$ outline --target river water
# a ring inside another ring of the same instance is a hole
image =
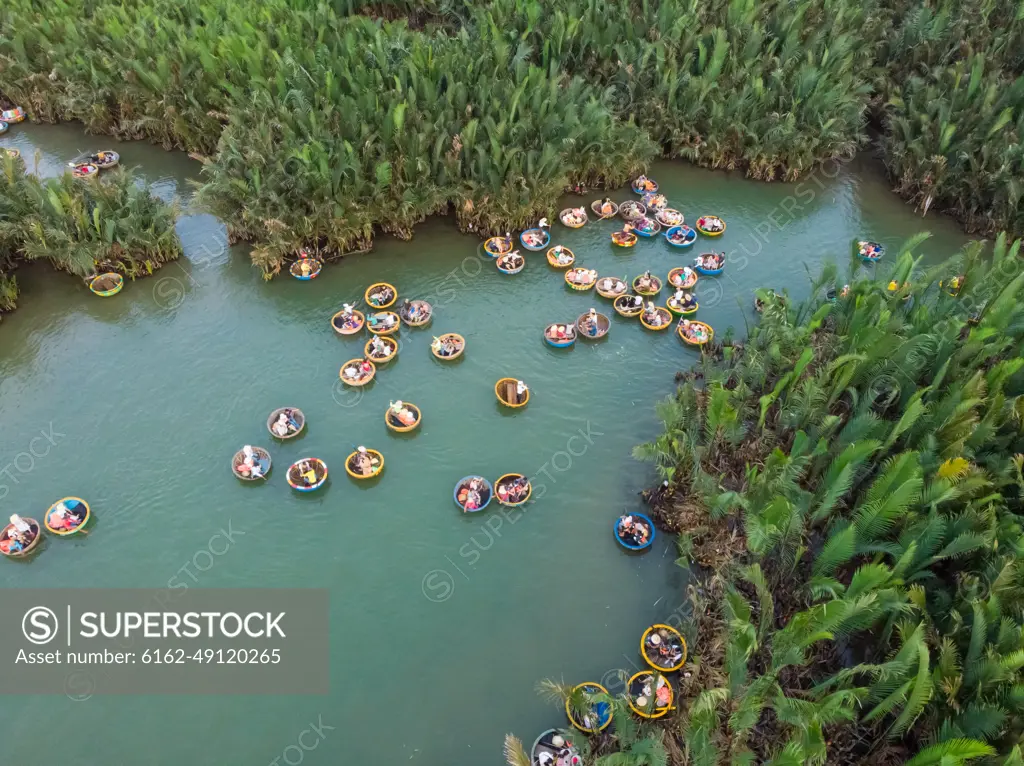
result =
[[[282,277],[268,283],[250,266],[244,246],[228,247],[223,227],[211,216],[186,214],[199,163],[140,143],[113,146],[164,196],[181,198],[186,211],[178,226],[186,257],[108,300],[95,299],[80,281],[38,265],[18,271],[22,306],[0,324],[0,412],[5,432],[0,457],[3,510],[41,519],[48,504],[67,494],[88,498],[95,512],[90,536],[48,541],[31,562],[0,561],[1,587],[166,587],[173,577],[196,587],[329,587],[331,594],[331,692],[320,697],[113,697],[70,686],[66,697],[7,697],[0,706],[8,732],[49,732],[5,739],[5,762],[23,764],[266,764],[283,755],[308,764],[500,764],[502,736],[513,731],[529,744],[541,729],[564,725],[564,714],[536,696],[535,683],[543,677],[605,681],[638,665],[637,638],[648,624],[682,615],[687,573],[674,564],[674,544],[661,535],[646,556],[625,556],[612,540],[612,522],[654,479],[652,470],[631,460],[631,447],[658,434],[653,403],[673,390],[673,374],[698,358],[672,334],[647,332],[594,293],[573,293],[540,254],[529,254],[526,271],[510,278],[480,256],[479,241],[440,219],[423,224],[409,243],[380,238],[373,253],[330,266],[312,283]],[[659,164],[651,174],[690,224],[703,212],[725,217],[729,229],[713,246],[732,253],[725,276],[699,283],[700,320],[742,336],[756,287],[787,288],[799,299],[808,291],[805,265],[813,271],[830,255],[845,260],[851,238],[866,236],[894,248],[924,227],[936,235],[924,248],[933,258],[951,254],[967,240],[953,223],[936,217],[923,221],[892,195],[874,162],[859,160],[843,167],[826,167],[800,186],[766,185],[677,163]],[[402,329],[400,354],[366,391],[343,389],[337,381],[341,362],[360,355],[364,339],[340,339],[330,329],[330,315],[382,278],[436,306],[429,329]],[[554,238],[603,275],[633,277],[648,267],[662,276],[701,251],[673,251],[659,237],[626,251],[609,246],[610,222],[593,223],[575,232],[554,223]],[[529,473],[544,496],[523,513],[462,515],[451,500],[455,480],[474,472],[494,478],[510,470]],[[44,175],[52,175],[81,150],[106,148],[105,138],[84,136],[77,126],[17,126],[6,137]],[[540,337],[547,322],[570,321],[593,306],[613,317],[611,333],[603,342],[555,352]],[[230,456],[245,443],[267,445],[275,458],[271,480],[260,488],[241,484],[229,473]],[[322,457],[332,470],[328,487],[307,497],[293,492],[284,481],[287,464],[307,454]],[[370,487],[348,480],[342,461],[357,443],[385,453],[385,475]],[[310,421],[305,436],[272,444],[264,424],[273,407],[301,406]],[[416,435],[396,437],[382,423],[389,401],[401,398],[421,406],[425,420]],[[534,394],[527,408],[511,413],[495,404],[493,382],[506,375],[525,379]],[[445,366],[428,353],[431,337],[444,331],[460,332],[469,341],[463,360]],[[315,750],[291,749],[302,731],[323,721]],[[72,721],[73,737],[49,723]]]

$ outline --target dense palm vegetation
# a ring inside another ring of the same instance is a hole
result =
[[[672,490],[655,505],[662,523],[681,534],[681,563],[701,566],[705,582],[692,591],[691,655],[681,677],[677,716],[652,736],[660,742],[658,758],[615,752],[635,741],[633,728],[589,742],[601,765],[686,764],[1022,764],[1019,744],[1024,734],[1024,527],[1020,516],[1024,494],[1024,272],[1020,242],[997,241],[991,258],[975,243],[953,261],[926,270],[919,266],[920,238],[907,243],[884,280],[865,278],[852,258],[849,296],[829,304],[823,290],[836,279],[834,268],[821,276],[808,303],[784,305],[766,291],[763,318],[743,345],[728,345],[687,376],[675,395],[657,407],[665,429],[655,442],[637,447],[636,457],[653,461]],[[966,274],[965,288],[955,298],[936,284],[954,274]],[[894,294],[886,288],[890,279],[913,284]]]
[[[520,226],[553,207],[556,195],[568,184],[617,184],[661,153],[718,168],[738,168],[758,179],[795,179],[826,160],[847,157],[865,142],[870,119],[885,128],[884,153],[898,190],[919,206],[952,210],[977,230],[1021,229],[1023,85],[1016,84],[1024,57],[1024,17],[1010,0],[928,4],[814,0],[759,2],[752,0],[521,0],[394,2],[271,0],[256,7],[238,0],[152,0],[118,4],[109,0],[9,0],[0,11],[0,99],[24,104],[37,120],[81,119],[90,130],[182,148],[207,160],[199,201],[226,221],[232,237],[254,242],[254,261],[271,274],[301,244],[337,251],[366,247],[376,226],[406,237],[416,222],[433,213],[454,209],[463,228],[491,231]]]
[[[11,272],[18,262],[46,259],[57,269],[84,277],[103,271],[116,271],[132,278],[148,274],[181,254],[181,247],[174,226],[177,213],[174,207],[153,196],[147,186],[140,185],[127,171],[119,170],[90,181],[75,180],[70,174],[44,181],[26,173],[22,159],[5,156],[0,159],[0,311],[12,310],[16,304],[17,286]]]

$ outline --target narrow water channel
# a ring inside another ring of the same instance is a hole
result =
[[[644,556],[627,556],[613,543],[612,522],[654,478],[650,469],[631,460],[631,446],[657,435],[653,403],[673,390],[673,374],[698,358],[671,333],[652,333],[612,312],[610,303],[593,293],[573,293],[540,254],[528,254],[525,272],[505,277],[480,255],[478,238],[459,234],[448,219],[425,222],[410,243],[380,238],[373,253],[330,266],[312,283],[282,277],[267,284],[211,216],[185,214],[178,223],[186,258],[106,301],[93,297],[80,281],[40,265],[18,271],[22,306],[0,324],[0,414],[5,432],[0,457],[5,512],[40,518],[47,505],[66,494],[88,498],[97,517],[89,537],[52,540],[30,562],[0,561],[1,587],[164,587],[191,562],[203,562],[196,587],[327,587],[332,592],[330,694],[325,697],[82,697],[23,697],[0,700],[0,712],[10,731],[38,732],[54,721],[73,721],[74,735],[12,736],[5,741],[5,761],[14,764],[262,764],[272,762],[313,721],[331,726],[304,764],[498,764],[506,731],[529,741],[542,729],[564,724],[564,714],[536,696],[535,681],[548,676],[575,682],[606,679],[638,664],[637,643],[642,629],[683,609],[686,572],[675,565],[674,543],[662,535]],[[702,212],[721,215],[729,229],[713,246],[734,256],[724,276],[699,283],[700,317],[721,332],[754,320],[751,291],[763,285],[805,297],[811,272],[830,254],[845,260],[851,238],[865,236],[894,248],[925,227],[935,234],[925,249],[936,258],[955,252],[967,239],[949,220],[918,217],[891,194],[875,163],[860,160],[820,172],[801,186],[765,185],[676,163],[659,164],[650,173],[691,224]],[[429,329],[402,329],[400,354],[364,392],[341,388],[337,369],[360,353],[366,338],[340,339],[331,331],[329,316],[384,278],[404,295],[432,300],[436,314]],[[608,245],[612,223],[592,223],[575,232],[554,223],[554,238],[603,275],[633,277],[648,268],[661,276],[700,252],[673,251],[659,237],[624,251]],[[454,482],[470,472],[495,477],[509,471],[525,472],[544,488],[543,497],[511,522],[494,509],[466,517],[451,502]],[[81,150],[108,145],[73,126],[21,126],[3,138],[50,176]],[[120,144],[121,161],[187,207],[199,163],[145,144]],[[570,321],[593,306],[612,316],[612,331],[603,342],[558,352],[542,343],[542,328],[551,321]],[[244,486],[229,473],[230,456],[246,442],[270,447],[275,469],[266,486]],[[287,464],[307,454],[324,458],[333,471],[326,489],[300,497],[284,482]],[[387,457],[384,477],[370,488],[348,480],[341,464],[355,443],[378,449]],[[271,409],[283,405],[301,406],[309,419],[308,433],[293,443],[272,444],[264,424]],[[384,410],[396,398],[416,403],[425,415],[420,432],[403,439],[385,430]],[[528,407],[512,414],[495,403],[493,384],[504,375],[522,378],[534,393]],[[463,360],[446,366],[430,356],[430,338],[444,331],[460,332],[469,343]],[[225,552],[196,559],[213,535],[230,527],[235,539]],[[21,458],[32,438],[49,430],[55,442],[43,457]]]

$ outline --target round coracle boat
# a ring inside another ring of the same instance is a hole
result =
[[[631,318],[639,316],[644,309],[644,304],[641,297],[634,295],[627,294],[618,297],[614,300],[613,307],[617,314],[626,317]]]
[[[663,624],[655,624],[648,628],[641,637],[640,644],[640,650],[644,659],[650,667],[663,672],[674,672],[680,670],[685,663],[687,655],[687,647],[684,637],[673,627]]]
[[[7,132],[9,128],[9,124],[5,122],[0,121],[0,135],[2,135]]]
[[[642,198],[642,202],[649,211],[655,211],[667,208],[668,204],[668,200],[664,195],[656,193],[647,193]]]
[[[304,414],[298,407],[282,407],[274,410],[267,419],[267,430],[276,438],[284,440],[292,438],[302,432],[306,423]]]
[[[422,414],[420,409],[412,403],[400,400],[390,404],[385,413],[385,423],[390,430],[402,433],[410,432],[419,427],[422,419]]]
[[[619,207],[618,213],[620,217],[627,222],[636,220],[644,217],[647,211],[645,206],[639,202],[630,200],[622,203]]]
[[[696,229],[702,234],[706,236],[713,237],[720,236],[726,229],[726,222],[717,216],[711,215],[704,215],[697,219],[696,224]]]
[[[499,257],[496,261],[496,266],[499,272],[510,275],[518,274],[524,269],[526,261],[522,256],[514,252]]]
[[[597,280],[598,274],[596,270],[577,267],[567,271],[564,278],[567,285],[571,288],[578,291],[584,291],[592,289],[595,285]]]
[[[629,231],[623,230],[612,232],[611,237],[612,244],[619,247],[629,248],[632,247],[637,243],[638,239],[637,235]]]
[[[694,320],[689,320],[684,317],[679,323],[677,331],[680,338],[687,344],[697,346],[703,346],[713,340],[714,332],[713,328],[705,323]]]
[[[79,497],[64,497],[50,506],[44,516],[44,524],[47,531],[58,536],[69,536],[82,531],[91,517],[91,510],[87,502]]]
[[[633,280],[632,285],[633,289],[638,295],[647,296],[652,296],[657,294],[662,288],[662,282],[658,277],[654,276],[647,272],[646,274],[638,276]]]
[[[27,115],[24,109],[20,107],[13,107],[12,109],[0,111],[0,121],[11,124],[17,124],[25,120]]]
[[[465,350],[466,342],[462,335],[455,333],[447,333],[437,338],[435,338],[431,346],[431,352],[437,358],[443,361],[451,361],[461,356]]]
[[[119,164],[120,157],[118,153],[111,150],[103,150],[91,155],[88,159],[89,162],[95,165],[102,170],[107,169],[111,169]]]
[[[417,299],[410,300],[406,299],[403,303],[398,312],[402,321],[411,327],[420,327],[429,323],[432,317],[432,307],[430,303],[426,301]]]
[[[646,238],[650,238],[661,232],[661,226],[655,219],[644,217],[636,220],[632,225],[632,231],[639,236]]]
[[[549,729],[541,734],[534,742],[530,752],[530,766],[553,766],[558,763],[567,766],[582,766],[583,761],[578,749],[556,729]]]
[[[496,497],[499,504],[510,507],[521,506],[528,502],[532,493],[532,484],[524,474],[514,473],[508,473],[498,478],[494,485]]]
[[[513,243],[511,237],[491,237],[484,242],[484,250],[487,255],[494,257],[511,252],[513,248]]]
[[[725,260],[724,254],[712,253],[704,253],[695,260],[694,270],[703,275],[710,276],[719,275],[724,272]]]
[[[562,269],[571,267],[575,262],[576,258],[573,251],[561,245],[559,245],[548,250],[546,256],[548,263],[553,267],[557,269]]]
[[[514,378],[505,377],[497,381],[495,385],[495,393],[498,400],[501,404],[511,408],[520,408],[526,405],[530,399],[530,390],[522,381]]]
[[[453,492],[453,498],[456,504],[466,513],[472,513],[484,510],[493,497],[493,489],[490,483],[482,476],[466,476],[457,483]]]
[[[878,243],[866,241],[858,242],[858,253],[862,260],[866,262],[875,262],[881,259],[885,252],[884,247]]]
[[[656,210],[655,218],[659,223],[666,227],[671,227],[682,226],[685,220],[683,213],[681,211],[671,208],[666,207]]]
[[[619,205],[609,199],[604,200],[594,200],[591,204],[591,210],[603,220],[609,218],[613,217],[619,212]]]
[[[0,553],[11,558],[21,558],[27,556],[36,549],[42,538],[40,523],[34,519],[18,517],[20,521],[27,526],[27,530],[18,532],[13,523],[6,524],[0,532]]]
[[[547,344],[556,348],[562,348],[571,347],[576,341],[576,333],[574,325],[570,323],[566,324],[555,323],[548,325],[544,332],[544,338]]]
[[[668,281],[671,286],[680,289],[692,289],[697,283],[699,276],[697,272],[689,267],[679,267],[671,269],[668,275]]]
[[[654,193],[658,192],[659,186],[655,181],[644,176],[640,176],[631,183],[631,187],[634,193],[644,195],[650,193]]]
[[[355,387],[365,386],[374,379],[376,372],[376,366],[371,360],[364,358],[356,358],[348,361],[342,365],[339,371],[339,377],[344,384]]]
[[[379,475],[384,466],[384,456],[378,451],[360,447],[347,456],[345,463],[345,470],[350,477],[359,480],[369,479]]]
[[[531,251],[539,251],[546,247],[550,241],[550,232],[545,229],[539,228],[527,229],[520,234],[520,239],[522,246]]]
[[[113,272],[108,272],[97,276],[91,279],[88,286],[91,292],[100,297],[110,297],[117,294],[122,290],[124,283],[124,276]]]
[[[662,331],[668,329],[673,324],[673,318],[671,313],[668,309],[658,306],[654,306],[653,309],[646,309],[641,313],[640,318],[641,324],[647,329],[655,331]]]
[[[613,710],[610,703],[607,699],[593,702],[589,702],[589,697],[600,695],[610,697],[608,690],[600,683],[588,682],[575,686],[565,701],[566,714],[572,726],[584,732],[592,734],[602,731],[611,724],[613,716]],[[582,707],[585,711],[589,707],[588,712],[583,712]]]
[[[78,179],[87,179],[95,177],[99,173],[99,169],[94,165],[86,163],[74,166],[72,169],[72,175]]]
[[[692,228],[685,225],[679,225],[669,228],[665,233],[665,238],[670,246],[678,248],[687,248],[693,245],[697,238],[697,232]]]
[[[232,471],[237,478],[244,481],[254,481],[267,478],[272,465],[271,454],[266,450],[259,447],[247,447],[236,452],[232,459]]]
[[[584,208],[568,208],[561,211],[559,215],[559,219],[562,224],[570,228],[577,229],[582,227],[588,222],[588,218]]]
[[[646,719],[655,719],[663,717],[673,708],[674,693],[670,683],[663,675],[651,670],[646,670],[637,673],[629,679],[627,686],[627,701],[631,710],[639,716]]]
[[[685,298],[681,301],[677,301],[674,295],[668,298],[666,302],[666,306],[671,313],[680,316],[689,316],[698,312],[699,304],[696,300],[692,300],[688,305]]]
[[[304,458],[297,461],[290,466],[287,475],[288,484],[294,489],[301,492],[311,492],[321,488],[328,478],[328,470],[325,462],[317,458]]]
[[[656,534],[655,526],[649,517],[641,513],[636,512],[619,517],[615,522],[613,527],[616,539],[621,546],[632,551],[638,551],[647,549],[652,545]]]
[[[576,327],[581,337],[588,340],[596,340],[602,338],[607,335],[610,329],[610,321],[608,317],[593,310],[579,316],[576,322]]]
[[[299,280],[306,281],[316,278],[322,270],[323,264],[319,259],[312,257],[303,257],[295,261],[290,265],[289,270],[290,274],[295,278]]]
[[[353,335],[361,331],[365,324],[365,317],[363,313],[354,309],[348,308],[340,311],[332,316],[331,324],[335,332],[341,335]]]
[[[400,328],[401,324],[399,316],[397,313],[390,311],[379,311],[368,316],[366,322],[366,326],[370,333],[377,335],[390,335],[396,333]]]
[[[614,277],[604,277],[598,279],[596,286],[597,293],[603,297],[613,299],[626,293],[628,289],[628,284],[622,279]]]
[[[373,338],[366,343],[364,349],[365,356],[371,360],[376,365],[384,364],[391,361],[397,354],[398,350],[398,342],[390,337],[378,337]]]
[[[367,288],[364,294],[364,299],[369,306],[376,309],[386,309],[393,305],[396,301],[398,296],[397,289],[390,283],[376,283]]]

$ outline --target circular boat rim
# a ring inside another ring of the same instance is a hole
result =
[[[602,731],[610,725],[614,716],[613,708],[609,705],[608,712],[608,719],[596,729],[585,727],[575,720],[571,710],[568,697],[565,702],[565,708],[567,717],[572,725],[581,731],[588,733],[597,733]],[[585,682],[573,687],[573,692],[582,688],[585,692],[594,693],[600,693],[611,696],[608,690],[601,684],[594,682]],[[595,691],[589,692],[590,688]]]

